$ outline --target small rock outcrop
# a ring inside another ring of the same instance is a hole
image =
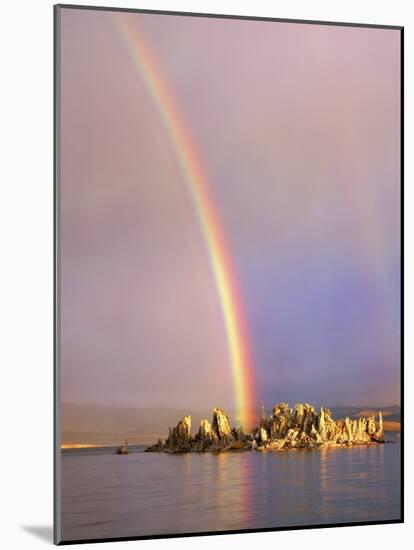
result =
[[[160,438],[156,444],[146,448],[147,452],[168,452],[172,453],[241,450],[273,451],[297,448],[312,448],[363,445],[373,445],[384,442],[382,415],[379,411],[378,423],[374,416],[334,421],[329,408],[322,407],[317,411],[312,405],[299,403],[292,409],[287,403],[279,403],[274,406],[271,415],[267,416],[263,407],[260,415],[259,426],[253,429],[251,434],[247,434],[240,428],[231,427],[229,418],[221,408],[214,408],[211,424],[207,419],[202,420],[195,436],[191,435],[191,416],[186,416],[180,420],[175,428],[170,428],[168,438],[163,442]]]
[[[127,439],[123,445],[117,448],[116,453],[119,454],[129,454],[128,441]]]

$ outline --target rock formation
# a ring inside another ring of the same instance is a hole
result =
[[[124,455],[125,454],[129,454],[128,441],[129,440],[126,440],[124,445],[121,445],[121,446],[117,448],[116,453]]]
[[[260,416],[259,427],[254,428],[251,434],[245,434],[242,428],[232,428],[229,419],[225,412],[219,408],[214,409],[211,425],[207,419],[202,420],[196,435],[191,435],[191,416],[184,416],[175,428],[169,429],[169,435],[164,443],[160,438],[157,443],[147,448],[147,452],[168,452],[172,453],[239,450],[273,451],[296,448],[312,448],[363,445],[372,445],[384,442],[383,424],[381,411],[377,423],[374,416],[334,421],[330,409],[322,407],[317,411],[312,405],[299,403],[292,409],[287,403],[280,403],[274,406],[271,416],[267,417],[263,407]]]
[[[270,450],[294,448],[306,448],[363,445],[384,442],[384,438],[380,413],[378,426],[374,417],[356,419],[352,420],[347,417],[344,421],[340,420],[336,421],[332,418],[330,409],[321,407],[318,413],[310,404],[297,404],[293,410],[285,403],[280,403],[274,407],[273,412],[266,424],[261,427],[260,432],[254,436],[258,443],[258,450]]]
[[[165,447],[173,449],[179,449],[183,452],[187,452],[191,450],[192,441],[191,432],[191,416],[184,416],[174,429],[169,428],[169,435],[165,443]]]

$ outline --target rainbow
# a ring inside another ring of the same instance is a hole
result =
[[[141,78],[157,110],[165,130],[173,147],[193,204],[206,247],[217,290],[224,322],[234,385],[236,416],[242,426],[248,428],[253,427],[255,410],[251,355],[249,350],[247,334],[237,281],[232,265],[228,248],[209,189],[208,181],[193,143],[180,115],[170,90],[162,77],[162,73],[136,25],[136,19],[132,24],[132,18],[119,12],[112,15],[117,30],[137,71]]]

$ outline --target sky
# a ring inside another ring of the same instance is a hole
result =
[[[280,401],[336,405],[387,405],[399,403],[400,345],[400,38],[397,30],[217,19],[128,13],[128,24],[138,32],[158,65],[208,179],[209,189],[229,250],[240,293],[251,356],[255,404],[269,407]],[[210,409],[215,406],[234,409],[234,385],[220,303],[200,225],[173,148],[156,105],[131,58],[110,11],[63,9],[61,27],[61,398],[63,402],[144,407]]]

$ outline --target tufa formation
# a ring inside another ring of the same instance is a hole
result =
[[[194,437],[191,432],[191,416],[185,416],[180,420],[175,428],[169,428],[169,434],[164,443],[160,438],[157,443],[147,448],[147,452],[183,453],[190,452],[218,452],[232,450],[276,451],[296,448],[308,448],[335,447],[361,445],[372,445],[384,442],[382,415],[380,411],[377,423],[375,416],[363,417],[356,419],[334,420],[329,409],[321,407],[318,413],[312,405],[297,403],[293,409],[286,403],[279,403],[274,407],[271,415],[267,417],[263,407],[259,426],[254,429],[251,434],[245,434],[242,428],[231,427],[229,418],[221,408],[214,408],[211,424],[207,419],[202,420]]]

